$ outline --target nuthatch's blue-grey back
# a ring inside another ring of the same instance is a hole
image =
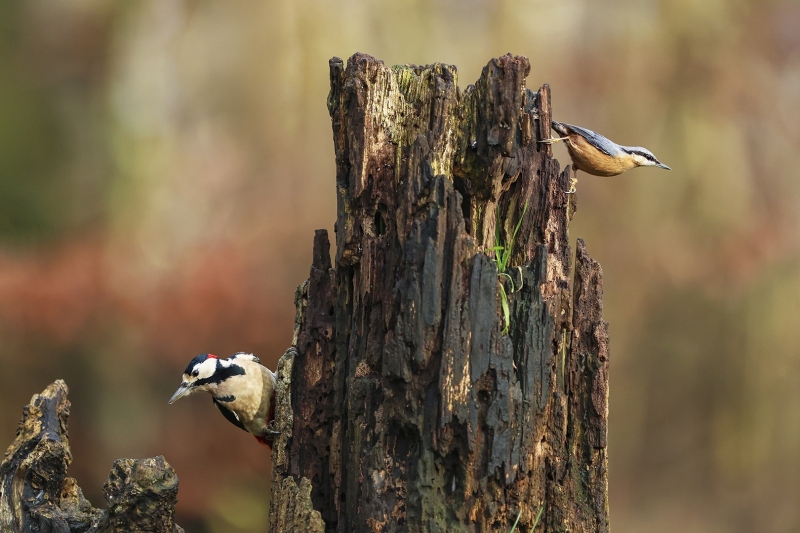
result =
[[[671,169],[657,160],[653,153],[645,148],[618,145],[609,139],[590,130],[576,126],[552,121],[552,127],[561,137],[540,141],[548,144],[564,140],[573,164],[574,172],[581,170],[592,175],[603,176],[613,176],[635,167],[642,166],[655,166],[669,170]]]

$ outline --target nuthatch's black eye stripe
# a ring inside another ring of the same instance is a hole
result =
[[[640,155],[640,156],[644,157],[649,160],[655,160],[654,156],[651,154],[647,153],[637,150],[629,150],[628,152],[632,154]]]

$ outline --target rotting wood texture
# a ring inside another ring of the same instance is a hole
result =
[[[331,263],[327,231],[316,232],[310,278],[298,290],[294,348],[281,361],[291,378],[279,394],[277,417],[283,435],[275,444],[271,516],[289,516],[290,506],[317,513],[327,532],[474,532],[507,531],[521,512],[518,531],[529,531],[541,507],[545,507],[538,532],[608,532],[606,435],[608,356],[607,325],[602,321],[602,272],[579,240],[573,290],[570,278],[571,254],[567,232],[576,197],[567,194],[569,169],[561,171],[548,145],[536,142],[549,137],[551,118],[549,87],[533,92],[524,85],[531,66],[525,57],[508,55],[490,61],[475,84],[459,91],[455,67],[443,64],[389,67],[369,56],[357,53],[345,63],[336,57],[330,61],[331,89],[328,104],[333,124],[338,208],[335,263]],[[499,276],[494,247],[509,242],[518,221],[520,225],[507,274]],[[510,326],[505,333],[500,283],[508,295]],[[272,532],[282,531],[274,520]]]
[[[4,533],[28,532],[77,533],[183,533],[182,529],[174,523],[174,509],[177,502],[178,478],[171,466],[161,456],[144,460],[120,459],[115,462],[103,489],[108,505],[108,510],[95,509],[84,497],[75,480],[67,477],[67,469],[72,460],[67,431],[70,403],[67,398],[68,390],[64,382],[58,379],[40,394],[34,395],[29,405],[25,406],[15,440],[8,449],[0,466],[0,530]]]

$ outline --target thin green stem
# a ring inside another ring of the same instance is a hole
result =
[[[512,528],[509,533],[514,533],[519,522],[521,515],[522,511],[521,509],[514,523]]]
[[[531,528],[529,533],[534,533],[534,531],[537,526],[542,515],[544,509],[544,505],[543,504],[538,513],[534,523],[532,527]]]
[[[491,248],[494,252],[494,258],[498,271],[498,279],[505,275],[511,283],[511,293],[515,292],[514,283],[511,277],[507,272],[516,237],[527,209],[528,204],[526,202],[508,243],[503,244],[501,237],[501,223],[499,211],[497,217],[495,246]],[[507,335],[510,325],[510,311],[508,297],[503,284],[501,280],[500,287],[501,306],[503,313],[505,326],[502,333]]]

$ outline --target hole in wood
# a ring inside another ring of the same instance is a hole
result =
[[[382,211],[386,211],[387,207],[383,204],[379,204],[378,208],[375,213],[374,220],[375,229],[377,237],[383,236],[386,232],[386,223]]]

